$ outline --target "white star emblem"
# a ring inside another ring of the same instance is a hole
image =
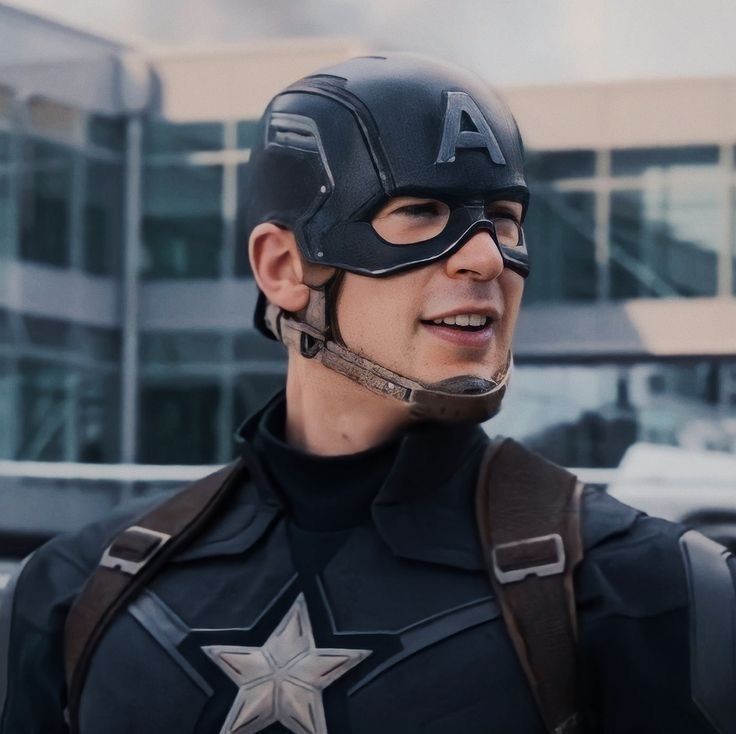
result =
[[[304,594],[300,595],[262,647],[247,647],[222,645],[206,646],[201,648],[240,688],[219,734],[256,734],[277,721],[296,734],[327,734],[321,691],[339,678],[371,654],[371,650],[316,648]]]

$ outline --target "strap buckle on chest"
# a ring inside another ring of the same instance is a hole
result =
[[[541,577],[559,574],[564,572],[565,564],[565,553],[563,541],[558,533],[546,535],[495,545],[492,550],[492,560],[494,572],[499,583],[504,584],[520,581],[531,575]]]
[[[131,526],[118,536],[104,552],[99,565],[106,568],[117,569],[129,575],[136,575],[170,539],[171,535],[139,526]]]

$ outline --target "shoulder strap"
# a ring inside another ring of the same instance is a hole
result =
[[[104,552],[99,564],[87,581],[68,614],[65,629],[65,668],[68,694],[67,718],[72,734],[79,731],[78,713],[82,690],[92,655],[104,632],[117,612],[124,607],[138,591],[150,581],[171,557],[202,529],[231,488],[244,480],[247,472],[244,462],[240,460],[190,485],[150,511],[132,526],[121,532]]]
[[[528,450],[513,440],[507,439],[489,447],[482,463],[476,495],[477,518],[487,568],[510,636],[548,731],[552,734],[577,734],[581,732],[576,702],[576,616],[572,574],[583,553],[579,527],[579,506],[582,486],[574,475]]]

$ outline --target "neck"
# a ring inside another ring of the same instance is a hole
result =
[[[392,398],[375,394],[345,377],[313,361],[290,353],[286,390],[286,439],[289,444],[306,452],[318,455],[331,456],[355,453],[367,450],[391,439],[411,422],[407,407]]]

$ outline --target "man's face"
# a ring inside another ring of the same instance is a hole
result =
[[[400,374],[426,384],[464,375],[493,379],[503,371],[508,357],[523,290],[523,277],[505,268],[500,252],[487,231],[477,233],[450,257],[397,275],[375,278],[346,273],[339,293],[337,317],[342,337],[349,348]],[[447,218],[447,207],[442,202],[414,197],[392,198],[373,219],[373,227],[386,241],[406,246],[438,234]],[[495,220],[498,236],[511,238],[522,214],[521,204],[510,201],[497,201],[488,204],[488,217]]]

